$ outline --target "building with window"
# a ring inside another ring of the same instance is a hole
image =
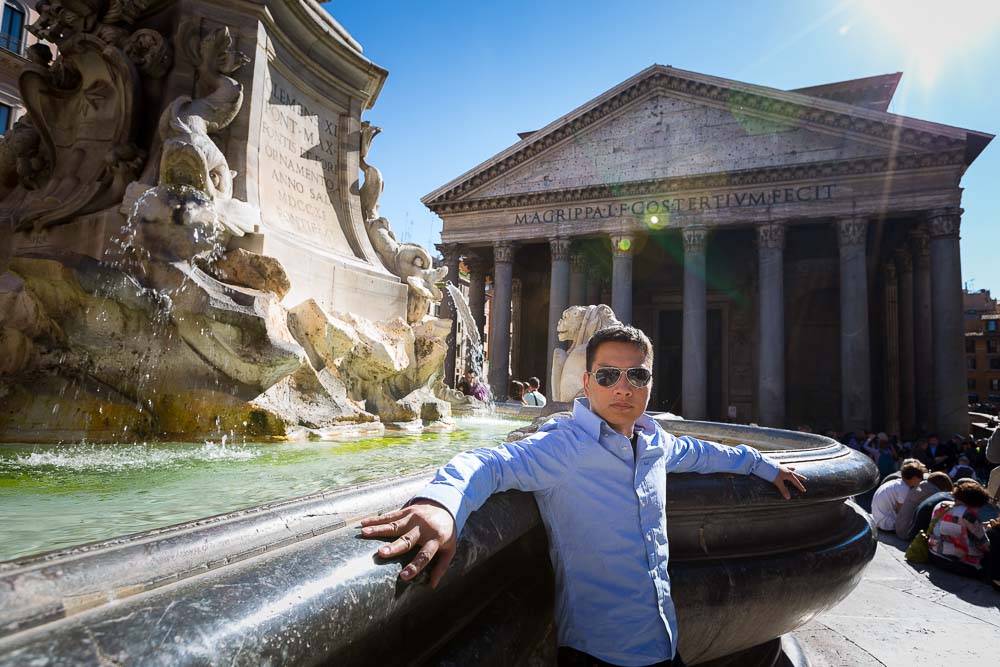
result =
[[[1000,406],[1000,304],[991,297],[989,290],[982,289],[976,292],[966,291],[963,296],[965,312],[965,343],[968,399],[970,403],[984,403]]]
[[[636,324],[650,335],[657,355],[650,409],[676,411],[688,419],[734,420],[772,426],[811,425],[815,430],[873,428],[908,434],[922,428],[949,433],[969,431],[964,376],[960,245],[962,176],[993,137],[985,133],[888,113],[901,73],[783,91],[655,64],[539,130],[518,133],[519,141],[421,199],[443,219],[442,246],[448,266],[472,265],[470,302],[483,303],[477,294],[492,273],[493,292],[488,350],[490,383],[497,394],[506,391],[510,376],[542,375],[559,343],[554,326],[568,305],[608,303],[622,321]]]
[[[0,0],[3,5],[2,24],[0,24],[0,134],[4,134],[24,112],[18,87],[18,78],[26,61],[25,55],[27,46],[38,41],[26,29],[38,16],[35,10],[36,0]]]

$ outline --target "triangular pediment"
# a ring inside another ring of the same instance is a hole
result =
[[[521,141],[422,199],[431,209],[449,203],[601,185],[702,176],[857,159],[890,157],[909,153],[950,152],[970,162],[991,136],[793,92],[759,87],[655,65],[536,132],[524,133]],[[977,135],[980,147],[970,157],[968,135]]]

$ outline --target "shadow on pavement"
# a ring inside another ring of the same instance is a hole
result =
[[[888,533],[880,530],[878,534],[878,540],[885,547],[891,548],[895,557],[914,571],[926,577],[929,583],[938,588],[949,593],[970,604],[982,607],[990,607],[1000,610],[1000,594],[993,590],[987,581],[964,577],[942,570],[930,564],[916,564],[905,561],[904,555],[909,544],[892,533]]]

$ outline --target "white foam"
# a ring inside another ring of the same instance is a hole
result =
[[[255,447],[219,444],[208,442],[199,447],[163,445],[159,446],[131,445],[100,446],[88,444],[54,447],[12,457],[10,462],[14,467],[35,468],[51,467],[74,471],[97,470],[119,470],[164,467],[199,461],[242,461],[254,459],[263,453]]]

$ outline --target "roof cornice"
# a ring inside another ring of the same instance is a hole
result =
[[[880,157],[812,163],[659,179],[651,179],[611,184],[594,185],[576,188],[453,201],[434,201],[427,204],[432,211],[441,215],[597,200],[658,195],[682,192],[773,184],[826,178],[867,176],[875,174],[947,167],[960,167],[964,165],[964,149],[960,147],[949,151],[904,154],[891,157]]]
[[[433,211],[442,204],[462,198],[541,153],[566,140],[636,100],[654,92],[672,92],[708,101],[714,105],[780,121],[793,121],[841,133],[846,132],[911,151],[949,151],[965,147],[967,130],[795,93],[688,72],[660,65],[653,65],[629,79],[517,143],[421,199]]]

